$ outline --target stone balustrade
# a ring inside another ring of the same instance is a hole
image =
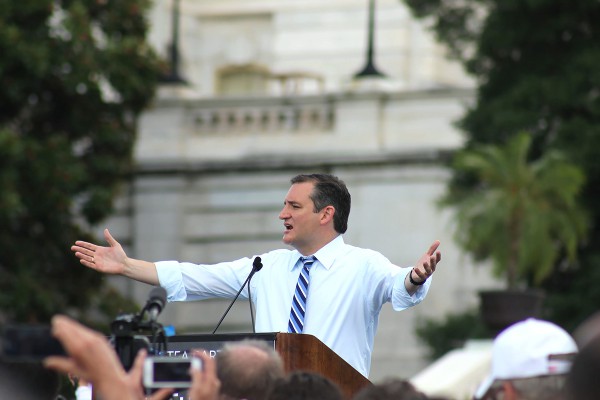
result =
[[[336,122],[332,104],[320,101],[316,101],[305,104],[300,103],[296,104],[267,104],[263,105],[214,107],[197,109],[192,112],[193,130],[198,135],[219,135],[252,133],[256,132],[269,133],[325,132],[331,131]]]

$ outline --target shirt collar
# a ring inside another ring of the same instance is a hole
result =
[[[314,254],[318,261],[328,270],[330,269],[334,262],[336,257],[339,253],[345,243],[341,234],[335,238],[316,252]],[[293,257],[294,263],[290,267],[291,271],[295,266],[300,264],[298,262],[302,256],[296,249]]]

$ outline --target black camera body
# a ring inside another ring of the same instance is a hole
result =
[[[142,314],[124,314],[117,316],[110,326],[112,335],[110,340],[114,347],[124,368],[128,371],[132,366],[136,356],[140,350],[145,349],[149,355],[161,354],[167,350],[167,342],[162,325],[154,321],[142,321]]]
[[[164,307],[166,303],[166,292],[164,288],[160,287],[155,287],[150,293],[149,298],[144,307],[138,314],[124,314],[118,315],[110,325],[112,335],[111,341],[117,353],[122,364],[126,370],[130,369],[139,350],[146,349],[149,355],[160,354],[166,351],[167,347],[167,341],[164,328],[160,323],[156,322],[157,317]]]
[[[11,362],[39,362],[48,356],[59,355],[65,356],[66,354],[61,343],[52,336],[50,325],[37,325],[11,324],[3,327],[1,344],[2,350],[2,358]]]

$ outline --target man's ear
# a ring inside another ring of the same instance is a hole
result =
[[[516,400],[518,399],[518,395],[515,388],[511,382],[509,381],[504,381],[502,384],[504,395],[504,399],[507,400]]]
[[[335,213],[335,208],[331,205],[324,207],[321,211],[322,215],[321,218],[321,222],[323,225],[328,223],[332,221]]]

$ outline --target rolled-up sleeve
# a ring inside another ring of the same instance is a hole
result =
[[[402,271],[395,276],[395,280],[392,292],[392,306],[395,311],[401,311],[418,304],[425,298],[428,292],[432,280],[432,276],[421,286],[417,290],[413,295],[409,294],[404,283],[407,275],[412,270],[412,266],[408,268],[402,268]]]
[[[174,301],[183,301],[187,300],[187,294],[183,283],[182,274],[177,261],[162,261],[155,263],[160,286],[164,288],[167,292],[167,300],[171,302]]]

